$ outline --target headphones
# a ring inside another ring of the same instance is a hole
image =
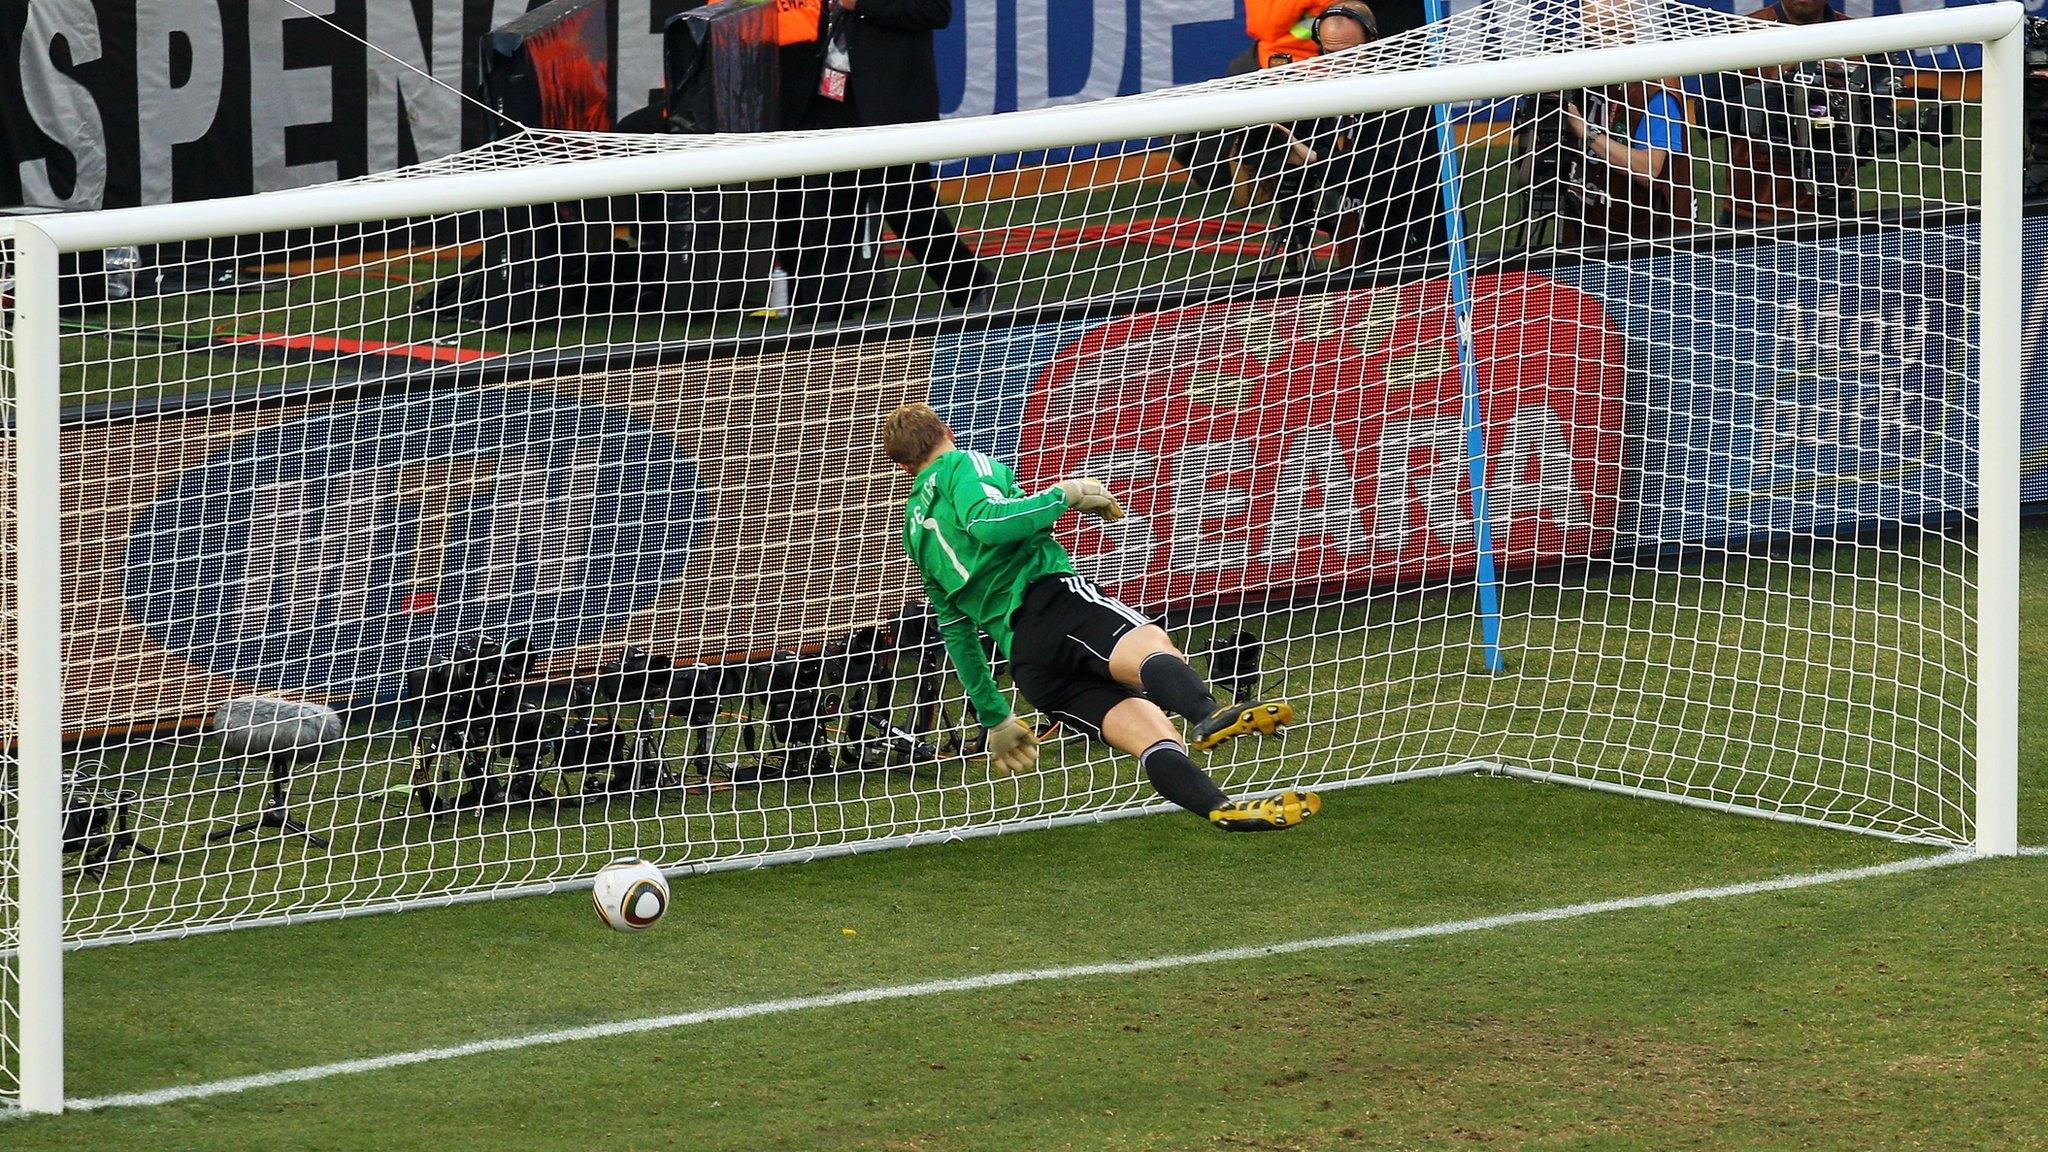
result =
[[[1310,38],[1320,46],[1322,41],[1321,30],[1325,21],[1334,18],[1350,20],[1360,24],[1364,30],[1366,43],[1379,39],[1379,31],[1376,17],[1372,10],[1363,3],[1340,3],[1330,4],[1310,20]]]

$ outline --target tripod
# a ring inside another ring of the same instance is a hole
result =
[[[288,810],[289,775],[295,757],[289,753],[272,753],[267,756],[266,791],[264,805],[257,818],[216,829],[206,836],[209,842],[266,828],[276,828],[282,833],[302,836],[315,846],[323,849],[329,847],[328,840],[310,831],[305,824],[290,817]]]
[[[108,833],[89,833],[84,838],[85,844],[79,866],[81,871],[89,873],[97,872],[126,854],[143,859],[155,858],[164,854],[158,848],[140,840],[134,830],[118,824]],[[133,794],[124,792],[115,794],[124,808],[133,799]]]
[[[64,782],[62,841],[65,852],[80,852],[79,872],[94,876],[124,854],[146,859],[163,855],[156,847],[139,839],[132,825],[138,794],[125,788],[102,789],[98,782],[107,774],[105,761],[90,761],[67,773]]]

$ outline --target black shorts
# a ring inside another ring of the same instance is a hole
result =
[[[1011,674],[1017,689],[1033,707],[1050,717],[1102,740],[1102,724],[1108,712],[1125,700],[1143,696],[1140,691],[1120,685],[1111,677],[1108,660],[1118,641],[1133,630],[1152,622],[1075,573],[1060,573],[1038,578],[1027,588],[1024,599],[1012,617]]]

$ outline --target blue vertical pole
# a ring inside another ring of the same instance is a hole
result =
[[[1463,413],[1474,525],[1478,598],[1484,663],[1490,673],[1504,668],[1500,651],[1501,613],[1486,480],[1487,467],[1484,417],[1478,385],[1473,333],[1470,273],[1461,203],[1461,182],[1449,104],[1436,104],[1433,114],[1440,154],[1440,181],[1448,242],[1451,296],[1455,314],[1463,399]],[[1426,16],[1430,25],[1441,25],[1447,16],[1447,0],[1426,0]],[[1442,28],[1436,29],[1441,47]]]

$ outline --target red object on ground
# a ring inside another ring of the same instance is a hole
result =
[[[1175,217],[1156,217],[1120,223],[1057,228],[1033,226],[994,228],[962,233],[961,240],[981,258],[1097,247],[1138,246],[1261,258],[1277,255],[1277,249],[1268,245],[1264,237],[1276,231],[1268,226],[1241,221]],[[899,259],[908,257],[899,246],[891,245],[888,252]],[[1331,246],[1321,245],[1316,252],[1327,256]]]
[[[227,334],[219,337],[220,343],[269,347],[300,351],[335,353],[339,355],[369,355],[396,356],[436,362],[466,362],[494,358],[503,354],[494,351],[428,344],[384,342],[331,337],[297,336],[275,333]]]

